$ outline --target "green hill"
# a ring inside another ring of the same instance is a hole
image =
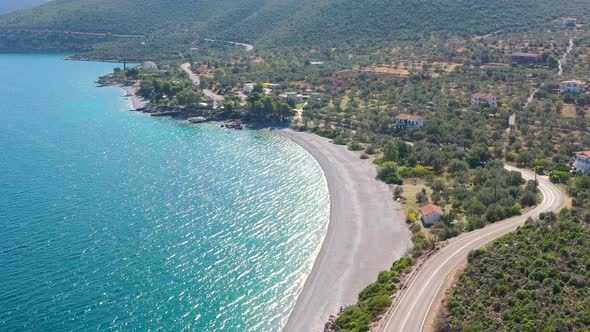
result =
[[[34,7],[48,2],[52,0],[3,0],[0,4],[0,14],[2,14],[33,7]]]
[[[565,15],[581,17],[590,16],[590,8],[585,0],[575,0],[559,3],[547,0],[524,0],[520,1],[504,0],[487,1],[475,0],[285,0],[56,0],[44,6],[10,14],[0,17],[0,29],[5,31],[18,29],[39,30],[97,32],[119,34],[140,34],[152,39],[166,39],[169,44],[172,40],[184,43],[193,37],[209,37],[253,43],[260,47],[290,47],[294,46],[327,47],[347,45],[372,46],[398,40],[415,40],[432,33],[464,35],[484,34],[501,29],[528,29]],[[10,48],[10,42],[3,42],[0,49]]]

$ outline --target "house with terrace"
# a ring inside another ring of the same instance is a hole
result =
[[[471,101],[473,106],[480,107],[488,106],[492,108],[497,108],[497,101],[496,96],[492,95],[493,94],[481,93],[476,93],[472,95]]]
[[[578,80],[571,80],[567,81],[560,82],[560,86],[559,90],[561,94],[567,93],[570,94],[580,94],[584,92],[586,87],[586,83],[582,81]]]
[[[590,173],[590,150],[586,151],[575,152],[574,163],[573,165],[576,171],[576,172],[586,174]]]
[[[422,128],[424,124],[422,116],[403,114],[401,114],[396,117],[396,128],[398,129],[415,128]]]

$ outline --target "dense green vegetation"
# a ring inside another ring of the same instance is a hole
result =
[[[202,93],[188,78],[185,72],[181,71],[174,67],[160,72],[145,71],[139,67],[124,70],[116,69],[113,76],[120,81],[130,85],[139,84],[138,94],[151,102],[150,113],[175,111],[179,117],[187,117],[197,115],[203,115],[211,119],[239,119],[247,122],[266,123],[284,123],[289,121],[293,114],[292,107],[275,95],[265,95],[262,91],[262,85],[257,85],[253,93],[249,95],[244,106],[237,101],[231,100],[226,101],[224,105],[218,108],[206,103]]]
[[[590,175],[573,179],[570,183],[568,191],[574,198],[572,210],[564,209],[557,215],[550,213],[542,214],[539,221],[528,220],[526,225],[514,232],[499,239],[485,249],[474,250],[469,256],[469,266],[453,290],[447,305],[447,312],[437,320],[436,327],[438,331],[495,331],[502,330],[525,331],[569,331],[590,329],[590,289],[587,284],[590,273],[590,255],[587,250],[590,243],[590,199]]]
[[[541,24],[564,15],[590,15],[590,9],[585,0],[572,0],[555,7],[555,2],[547,0],[528,0],[517,2],[506,0],[487,2],[472,0],[403,1],[398,0],[344,1],[316,1],[274,0],[270,1],[200,0],[184,0],[172,1],[150,0],[57,0],[47,5],[5,16],[0,18],[0,29],[15,29],[95,32],[143,35],[142,44],[129,40],[127,45],[130,52],[140,45],[148,45],[160,48],[167,44],[177,52],[188,46],[187,40],[196,41],[203,37],[252,42],[262,48],[289,48],[296,47],[325,49],[329,47],[350,48],[368,47],[381,49],[386,44],[390,45],[394,41],[415,41],[432,34],[443,36],[457,35],[464,36],[483,34],[502,29],[516,31]],[[169,42],[162,43],[162,38]]]
[[[265,95],[261,92],[256,92],[256,89],[247,99],[247,105],[245,108],[245,114],[244,116],[247,121],[252,120],[260,122],[288,122],[293,114],[293,111],[290,105],[279,98],[271,95],[269,96]]]
[[[533,181],[526,182],[520,173],[505,170],[502,163],[492,160],[492,154],[483,146],[478,145],[467,151],[462,148],[451,145],[441,148],[437,145],[422,141],[411,146],[396,138],[385,144],[382,156],[374,161],[379,165],[378,178],[389,184],[402,185],[404,180],[422,179],[430,189],[428,193],[425,188],[417,194],[417,202],[419,206],[431,203],[437,204],[446,210],[446,214],[442,221],[431,226],[428,235],[420,233],[421,227],[412,227],[415,233],[413,253],[416,257],[432,247],[433,243],[459,235],[465,230],[469,231],[483,227],[488,224],[520,214],[522,209],[536,205],[538,198],[537,184]],[[408,219],[413,224],[420,222],[414,217]]]
[[[360,332],[369,331],[369,327],[372,321],[378,316],[384,313],[392,303],[390,297],[399,288],[399,283],[401,278],[410,271],[410,267],[414,264],[414,260],[406,257],[394,262],[390,270],[381,272],[378,277],[377,281],[367,286],[364,290],[360,292],[357,304],[351,306],[345,309],[342,313],[331,326],[341,332]]]
[[[488,248],[475,251],[470,254],[470,265],[454,290],[448,305],[450,316],[448,325],[439,326],[439,330],[466,331],[495,331],[502,330],[527,331],[570,331],[590,328],[590,295],[587,283],[590,266],[590,257],[587,249],[590,244],[590,231],[567,211],[559,215],[558,222],[553,214],[543,216],[541,221],[529,223],[515,232],[498,240]]]

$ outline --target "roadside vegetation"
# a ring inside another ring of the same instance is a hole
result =
[[[570,181],[569,192],[574,197],[573,208],[563,210],[557,215],[550,213],[542,214],[538,220],[528,220],[526,225],[516,231],[497,240],[486,248],[471,252],[469,256],[469,264],[464,274],[453,288],[444,312],[438,319],[435,326],[437,331],[494,331],[503,330],[526,331],[564,331],[587,330],[590,326],[590,296],[588,282],[590,267],[590,255],[587,249],[590,244],[590,199],[590,177],[586,176]]]
[[[390,296],[398,290],[403,279],[411,269],[412,265],[416,262],[411,258],[405,257],[393,263],[390,271],[384,271],[379,274],[377,281],[371,284],[361,291],[357,303],[343,310],[338,317],[329,327],[341,332],[361,332],[368,331],[372,323],[378,316],[383,314],[390,307],[392,303]]]

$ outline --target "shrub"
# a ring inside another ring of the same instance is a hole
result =
[[[479,257],[484,255],[487,251],[487,249],[483,248],[479,248],[481,249],[476,249],[470,252],[468,256],[468,260],[470,263],[475,259]]]
[[[380,166],[377,177],[381,180],[388,184],[394,184],[401,185],[404,183],[399,176],[397,163],[393,162],[385,162]]]
[[[349,144],[348,149],[348,150],[353,151],[359,151],[363,150],[363,149],[362,145],[357,142],[353,142]]]
[[[346,143],[345,139],[341,136],[338,136],[333,139],[333,144],[340,145],[346,145]]]

